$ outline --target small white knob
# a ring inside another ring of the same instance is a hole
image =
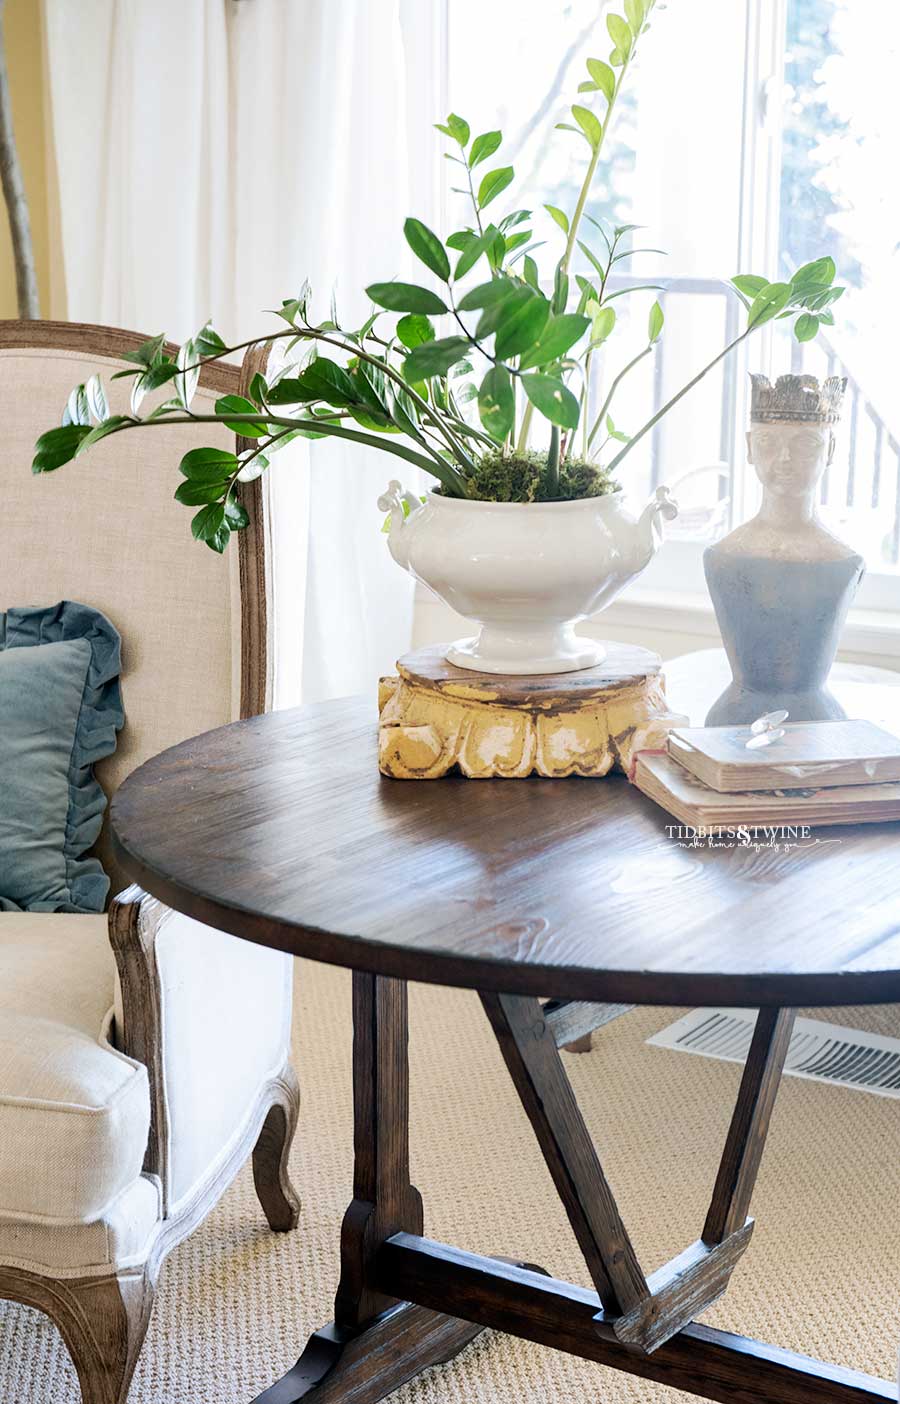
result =
[[[388,485],[387,492],[379,497],[377,501],[377,506],[379,510],[385,512],[393,510],[399,510],[401,507],[401,483],[397,480],[391,480]]]

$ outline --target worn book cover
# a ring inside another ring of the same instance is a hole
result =
[[[784,735],[761,750],[748,749],[746,743],[750,734],[748,726],[679,728],[669,733],[668,752],[678,763],[715,790],[726,793],[810,787],[824,788],[900,782],[900,738],[871,722],[858,719],[822,722],[784,723]]]
[[[900,820],[900,783],[889,783],[732,793],[716,792],[668,756],[654,752],[642,752],[637,757],[634,770],[634,783],[639,789],[682,823],[706,829],[714,829],[771,824],[786,825],[840,825]]]

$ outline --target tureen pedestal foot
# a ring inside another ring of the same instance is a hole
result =
[[[543,676],[491,674],[459,668],[447,661],[445,645],[423,649],[398,660],[398,676],[381,679],[379,703],[379,769],[393,779],[436,779],[456,769],[469,778],[523,778],[532,774],[556,778],[567,776],[603,777],[614,769],[629,772],[636,750],[662,748],[668,730],[688,720],[667,710],[658,656],[638,647],[609,642],[604,660],[599,666]]]
[[[606,648],[602,643],[577,635],[571,623],[547,626],[544,622],[532,625],[483,625],[478,634],[470,638],[458,640],[446,648],[446,660],[457,667],[484,673],[521,676],[530,676],[570,672],[597,666],[606,656]]]

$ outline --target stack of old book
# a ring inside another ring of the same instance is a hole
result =
[[[712,830],[765,825],[837,825],[900,820],[900,738],[865,720],[786,724],[780,737],[761,749],[747,749],[748,726],[681,728],[669,733],[666,752],[640,752],[635,761],[633,779],[638,788],[685,825]]]

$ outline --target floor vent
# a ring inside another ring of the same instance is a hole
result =
[[[797,1018],[784,1071],[790,1075],[848,1087],[886,1097],[900,1098],[900,1040],[806,1018]],[[697,1009],[647,1039],[648,1045],[734,1062],[744,1062],[749,1048],[755,1023],[755,1011],[742,1009]]]

